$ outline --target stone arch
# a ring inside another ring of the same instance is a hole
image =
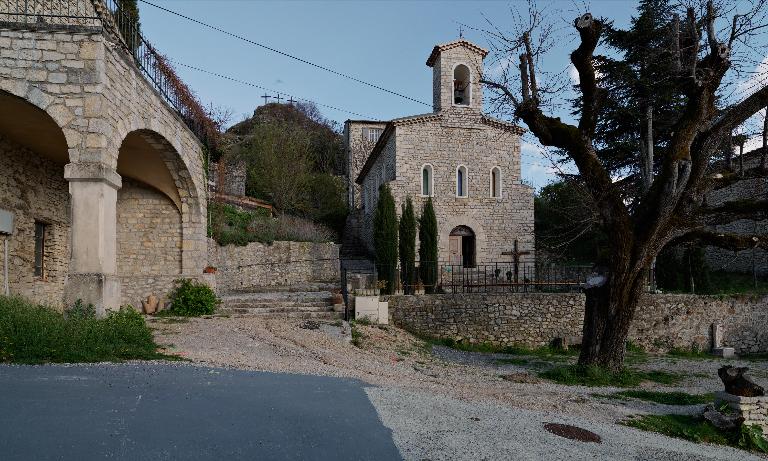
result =
[[[140,128],[128,132],[122,139],[116,163],[117,172],[125,178],[142,183],[161,193],[172,201],[181,218],[182,240],[179,250],[182,256],[182,274],[196,274],[202,271],[201,265],[205,259],[204,252],[205,227],[204,222],[205,196],[200,193],[200,187],[195,181],[190,168],[183,152],[178,149],[181,144],[177,139],[174,145],[162,133],[146,128]],[[200,155],[200,151],[185,155]]]
[[[11,92],[0,90],[0,133],[4,133],[11,139],[59,163],[68,163],[70,149],[77,147],[76,135],[69,130],[64,130],[62,124],[64,116],[59,114],[56,109],[47,110],[50,106],[50,100],[42,97],[29,97],[31,92],[44,94],[34,87],[35,91],[29,91],[22,95],[15,94]]]
[[[449,244],[450,234],[456,227],[464,226],[471,229],[475,235],[475,252],[476,262],[485,262],[487,247],[487,234],[484,228],[480,222],[469,215],[449,215],[444,218],[438,217],[439,231],[439,251],[441,256],[441,260],[449,260]]]
[[[453,86],[452,104],[458,106],[470,106],[472,101],[472,75],[469,66],[463,63],[458,63],[452,68]]]
[[[61,307],[69,265],[71,216],[68,184],[63,175],[64,165],[69,162],[70,146],[64,131],[42,101],[28,98],[29,91],[8,92],[0,90],[0,208],[12,215],[13,223],[10,236],[5,237],[9,252],[8,283],[11,294],[24,296],[38,302]],[[0,272],[0,286],[5,285],[4,274]]]

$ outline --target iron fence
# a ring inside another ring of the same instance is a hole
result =
[[[89,1],[82,0],[78,1],[72,0],[0,0],[0,24],[6,26],[33,26],[39,28],[77,27],[88,27],[102,29],[102,20],[95,13]]]
[[[582,288],[587,278],[594,270],[592,266],[570,266],[549,264],[498,262],[479,264],[469,267],[463,265],[441,262],[436,265],[435,283],[425,283],[417,268],[412,282],[402,282],[399,268],[394,271],[397,282],[394,291],[399,294],[450,293],[494,293],[517,292],[575,292]],[[343,271],[343,286],[345,290],[357,295],[377,295],[385,290],[387,284],[379,278],[378,272]],[[384,270],[379,266],[379,272]]]

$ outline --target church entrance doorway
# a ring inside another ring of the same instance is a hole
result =
[[[451,265],[460,265],[463,267],[475,267],[476,262],[475,255],[476,240],[474,231],[469,227],[461,225],[454,228],[449,235],[449,259]]]

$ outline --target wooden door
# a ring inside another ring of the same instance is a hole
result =
[[[449,236],[449,261],[451,265],[457,265],[461,266],[463,262],[462,255],[462,236]]]

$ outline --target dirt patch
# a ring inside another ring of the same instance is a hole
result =
[[[572,425],[552,423],[546,423],[544,426],[546,430],[553,434],[572,440],[576,440],[581,442],[602,443],[600,436],[590,431]]]

